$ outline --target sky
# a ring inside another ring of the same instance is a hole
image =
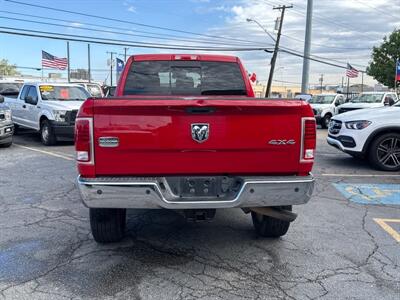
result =
[[[288,2],[276,0],[15,0],[26,3],[98,16],[98,18],[18,4],[5,0],[0,0],[0,27],[7,27],[95,37],[113,40],[124,40],[130,43],[151,43],[187,46],[243,48],[273,47],[273,41],[256,22],[246,22],[247,17],[253,19],[272,35],[276,35],[274,28],[276,19],[281,13],[272,7],[281,4],[293,4],[293,8],[286,10],[280,46],[302,52],[304,47],[304,35],[307,4],[305,0],[295,0]],[[349,63],[359,70],[364,70],[371,58],[372,47],[380,44],[384,36],[389,35],[394,29],[400,29],[400,0],[314,0],[312,39],[311,54],[343,66]],[[0,58],[8,59],[10,63],[23,67],[41,67],[41,51],[43,50],[59,57],[66,57],[66,42],[62,41],[4,34],[0,32]],[[297,85],[301,84],[302,58],[279,52],[274,79],[274,85]],[[124,47],[120,46],[91,44],[91,64],[94,79],[100,81],[109,80],[107,61],[110,56],[107,52],[116,52],[118,57],[123,59]],[[256,73],[259,81],[266,81],[269,73],[271,54],[259,50],[255,51],[235,51],[222,53],[239,56],[250,73]],[[325,84],[337,85],[341,83],[345,70],[311,61],[310,70],[310,84],[318,85],[319,77],[323,74]],[[87,43],[79,42],[70,42],[70,60],[71,68],[87,68]],[[128,54],[151,53],[201,53],[202,51],[183,51],[129,47]],[[41,75],[41,71],[19,69],[25,74]],[[376,82],[366,75],[363,82],[372,85]],[[361,78],[352,79],[351,83],[361,83]],[[113,18],[120,21],[107,20],[101,17]],[[31,21],[48,23],[52,24],[38,24]],[[167,30],[153,27],[169,28],[174,30]]]

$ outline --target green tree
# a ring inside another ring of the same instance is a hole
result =
[[[17,69],[16,65],[13,65],[9,64],[8,60],[4,59],[1,59],[0,62],[0,75],[5,75],[12,76],[21,74],[17,71]]]
[[[373,47],[372,54],[372,60],[367,68],[367,74],[371,76],[379,82],[391,88],[394,88],[395,72],[395,64],[397,59],[400,59],[400,30],[396,30],[390,34],[389,37],[384,36],[383,43],[378,47]]]

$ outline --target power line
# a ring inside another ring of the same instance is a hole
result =
[[[39,21],[28,20],[17,18],[8,17],[0,16],[0,19],[4,19],[17,21],[30,23],[46,25],[65,28],[71,28],[84,30],[89,31],[105,33],[112,33],[129,36],[141,37],[145,37],[155,39],[159,39],[174,40],[172,39],[160,37],[154,37],[143,35],[139,35],[121,32],[107,30],[103,30],[90,28],[86,28],[78,27],[70,25],[65,25]],[[204,41],[210,44],[224,45],[235,46],[240,46],[244,44],[237,44],[222,42]],[[180,41],[192,42],[194,41],[182,39],[177,39]]]
[[[69,10],[61,9],[40,5],[28,3],[12,0],[4,0],[4,1],[21,5],[39,8],[49,10],[61,12],[89,17],[100,19],[103,21],[106,20],[112,21],[125,24],[130,24],[138,26],[156,29],[175,32],[199,36],[205,36],[203,37],[222,39],[227,40],[242,41],[246,41],[244,40],[233,38],[204,34],[193,32],[181,30],[164,27],[146,24],[113,18],[84,13],[71,11]]]
[[[226,37],[212,35],[208,35],[186,31],[157,26],[150,25],[139,23],[127,21],[120,20],[112,18],[104,17],[88,14],[75,12],[67,10],[60,9],[39,5],[27,3],[19,1],[11,0],[5,0],[5,1],[22,5],[41,8],[44,9],[63,12],[90,17],[97,18],[103,20],[109,20],[122,23],[126,23],[147,27],[177,32],[208,37],[229,40],[240,41],[248,43],[250,42],[248,40],[238,39]],[[146,48],[157,48],[161,49],[182,50],[191,50],[228,51],[239,51],[262,50],[262,47],[258,48],[254,48],[242,49],[244,48],[235,49],[223,50],[227,48],[216,48],[218,47],[210,48],[193,48],[187,47],[180,45],[179,46],[173,45],[169,45],[173,47],[143,47]],[[80,38],[93,38],[91,37],[77,36]],[[295,51],[295,50],[287,48],[291,51]],[[267,3],[269,1],[263,0]],[[113,41],[120,41],[118,40],[111,40]],[[12,29],[11,27],[6,29]],[[103,39],[105,40],[109,40],[111,39]],[[160,43],[155,45],[161,45]],[[133,42],[136,43],[141,43],[139,42]],[[50,32],[46,34],[51,34]],[[130,43],[132,41],[127,41]],[[115,43],[111,45],[116,45]],[[330,59],[322,58],[328,60]]]
[[[341,27],[345,29],[358,32],[358,34],[363,35],[368,38],[371,39],[371,38],[370,34],[361,31],[357,28],[350,25],[345,24],[336,22],[335,20],[325,17],[313,16],[313,20],[317,22],[322,23],[329,25],[333,24]],[[305,16],[305,13],[301,10],[294,8],[296,9],[291,10],[291,12],[299,14]],[[265,3],[273,7],[278,4],[273,2],[265,0],[261,0]],[[300,8],[302,6],[296,5]],[[305,7],[302,8],[305,9]],[[10,0],[5,0],[8,1]]]
[[[142,48],[164,49],[173,50],[189,50],[212,51],[261,51],[271,52],[265,47],[240,47],[236,48],[222,47],[199,47],[179,45],[167,44],[138,42],[132,41],[113,39],[98,38],[94,37],[78,35],[57,33],[50,32],[44,31],[30,30],[25,28],[18,28],[4,27],[0,26],[0,33],[8,34],[52,39],[91,43],[98,44],[122,46],[126,46]]]
[[[23,16],[41,19],[59,21],[69,23],[75,23],[81,25],[92,26],[94,27],[111,29],[122,30],[124,31],[123,35],[129,35],[133,36],[150,38],[157,39],[171,40],[191,42],[193,41],[200,42],[204,42],[218,44],[227,44],[227,42],[208,40],[210,39],[199,39],[193,38],[189,39],[185,39],[179,38],[183,36],[168,34],[160,34],[152,32],[146,31],[134,30],[129,28],[101,25],[92,23],[76,21],[77,20],[68,20],[64,19],[41,16],[22,13],[13,12],[2,10],[0,10],[0,13]],[[88,28],[85,28],[78,26],[58,24],[54,26],[67,26],[75,29],[92,30]],[[23,19],[15,19],[19,21],[32,22],[38,22],[40,21],[35,21]],[[128,33],[131,32],[150,34],[151,35],[143,35]],[[247,41],[247,43],[259,43],[254,41]],[[105,31],[109,33],[114,33],[111,31]],[[47,25],[52,23],[44,23]],[[229,43],[233,45],[233,42]],[[5,16],[1,18],[6,18]],[[239,43],[235,45],[240,45]]]

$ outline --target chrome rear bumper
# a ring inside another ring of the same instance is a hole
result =
[[[82,199],[85,205],[90,208],[139,208],[156,209],[160,208],[175,209],[194,209],[217,208],[248,207],[259,207],[306,204],[311,197],[314,186],[314,177],[311,175],[301,177],[297,176],[259,177],[242,177],[243,183],[237,194],[231,199],[222,199],[217,198],[197,199],[189,197],[183,198],[176,195],[172,192],[165,177],[114,177],[86,178],[78,177],[78,184]]]

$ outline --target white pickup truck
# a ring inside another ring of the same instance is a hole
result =
[[[83,101],[90,97],[90,94],[81,86],[75,84],[43,83],[25,83],[21,89],[17,98],[5,97],[5,104],[11,109],[13,121],[16,127],[20,127],[32,129],[39,131],[42,143],[46,145],[54,145],[58,139],[73,139],[74,135],[74,127],[76,115]]]
[[[342,94],[318,94],[313,96],[308,102],[311,106],[317,123],[323,127],[321,128],[328,128],[329,123],[332,117],[338,113],[338,106],[345,103],[345,96]]]
[[[399,100],[395,92],[365,92],[354,98],[349,102],[344,104],[339,107],[339,113],[344,113],[350,111],[359,109],[372,108],[387,106],[391,106]]]

